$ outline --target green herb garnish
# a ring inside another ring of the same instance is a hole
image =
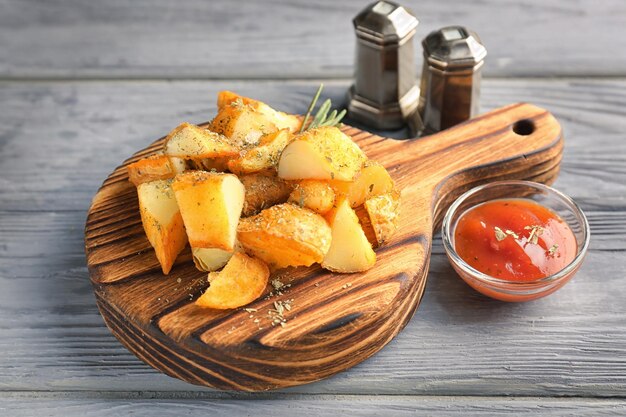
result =
[[[552,256],[554,256],[559,247],[558,244],[555,244],[551,246],[549,250],[549,254]]]
[[[310,104],[299,132],[300,133],[306,130],[324,126],[334,126],[338,125],[346,114],[346,109],[337,112],[337,110],[332,110],[329,115],[332,106],[331,99],[326,99],[320,107],[308,127],[307,124],[315,107],[323,89],[324,85],[321,84],[317,91]]]
[[[534,225],[530,226],[527,226],[523,229],[527,230],[531,230],[528,237],[528,241],[532,244],[537,244],[538,242],[538,237],[542,235],[544,230],[544,228],[538,225]]]
[[[497,241],[501,241],[505,239],[507,236],[507,234],[500,228],[496,226],[497,227],[494,227],[495,234]]]

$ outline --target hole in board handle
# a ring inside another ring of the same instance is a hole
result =
[[[534,132],[535,128],[534,122],[528,119],[522,119],[513,124],[512,128],[513,132],[517,134],[522,136],[526,136],[531,134]]]

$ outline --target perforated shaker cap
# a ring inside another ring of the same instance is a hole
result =
[[[356,16],[353,20],[353,22],[357,36],[361,38],[380,45],[400,43],[414,33],[419,23],[417,19],[411,11],[400,5],[389,1],[378,1],[371,4]]]
[[[475,66],[483,61],[487,53],[486,49],[481,42],[479,37],[473,32],[461,26],[449,26],[430,33],[422,42],[425,58],[429,64],[442,70],[451,70],[463,68],[470,68]]]

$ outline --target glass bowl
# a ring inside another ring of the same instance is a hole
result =
[[[462,279],[473,288],[483,294],[499,300],[514,302],[527,301],[546,296],[557,290],[570,280],[580,267],[585,256],[589,243],[590,235],[588,222],[580,207],[570,198],[564,194],[546,185],[527,181],[499,181],[476,187],[460,196],[449,208],[443,220],[442,229],[443,244],[448,257],[453,267]],[[571,229],[576,239],[577,252],[572,262],[556,274],[531,281],[519,282],[499,279],[480,272],[464,261],[456,252],[454,239],[456,226],[459,219],[466,211],[475,206],[488,201],[504,198],[523,198],[532,200],[550,209],[561,217]]]

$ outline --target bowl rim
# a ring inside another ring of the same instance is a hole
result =
[[[579,205],[569,196],[547,185],[535,182],[522,180],[503,180],[491,182],[477,186],[467,191],[457,198],[449,207],[443,219],[442,228],[442,238],[445,251],[453,263],[475,279],[490,284],[505,285],[509,287],[519,287],[520,289],[538,284],[549,284],[560,280],[576,270],[586,255],[590,240],[590,227],[587,218]],[[556,196],[568,204],[582,221],[582,225],[584,237],[583,245],[574,258],[569,264],[558,272],[549,276],[530,281],[512,281],[496,278],[479,271],[471,266],[457,254],[452,241],[451,230],[452,226],[451,221],[454,214],[466,199],[489,188],[506,185],[532,187]]]

